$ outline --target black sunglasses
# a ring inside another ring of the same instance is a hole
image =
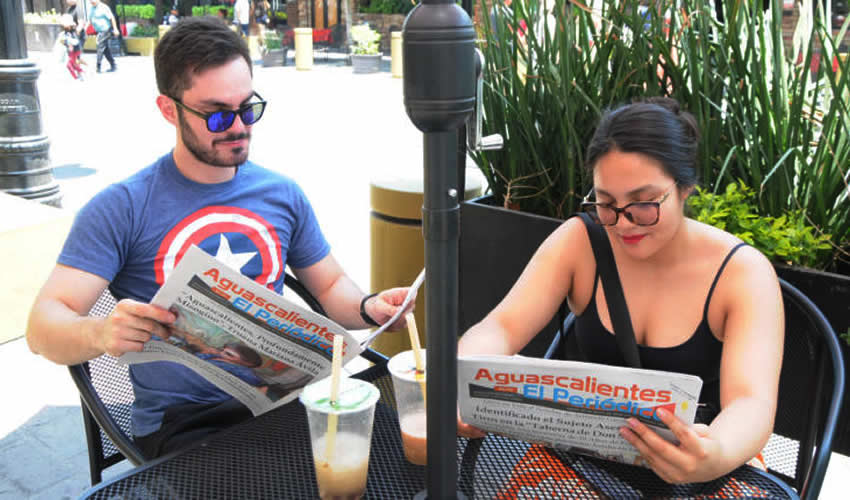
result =
[[[619,215],[623,214],[627,220],[633,224],[640,226],[651,226],[658,223],[660,215],[660,205],[668,198],[676,184],[675,183],[670,188],[655,201],[645,201],[629,203],[621,208],[608,203],[602,203],[585,201],[581,203],[581,210],[588,214],[597,223],[604,226],[613,226],[617,224],[619,219]],[[591,196],[592,190],[585,199]]]
[[[207,113],[203,113],[189,107],[182,103],[178,98],[170,97],[178,106],[205,120],[207,128],[210,132],[217,133],[223,132],[229,129],[233,125],[237,113],[245,126],[255,124],[263,115],[267,103],[258,93],[253,92],[252,97],[257,97],[259,101],[250,102],[236,110],[224,110]]]

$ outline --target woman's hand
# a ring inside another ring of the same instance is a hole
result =
[[[481,438],[485,437],[486,433],[475,427],[465,423],[461,419],[459,410],[458,408],[457,417],[457,434],[462,437],[465,437],[470,439]]]
[[[714,479],[728,472],[720,442],[712,437],[710,428],[702,424],[689,425],[671,413],[659,408],[656,413],[663,423],[668,426],[678,440],[679,446],[669,442],[634,417],[627,420],[628,425],[620,429],[621,435],[639,451],[644,461],[666,482],[675,484],[680,483],[703,482]]]

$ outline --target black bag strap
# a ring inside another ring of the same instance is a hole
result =
[[[589,215],[585,213],[579,214],[587,229],[600,276],[603,284],[603,290],[614,330],[615,338],[621,353],[628,366],[635,368],[641,368],[640,357],[628,310],[610,242],[602,227],[591,219]]]

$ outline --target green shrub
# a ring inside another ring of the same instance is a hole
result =
[[[276,50],[282,48],[282,44],[281,37],[274,32],[268,32],[265,36],[265,46],[266,50]]]
[[[697,188],[697,192],[689,198],[688,205],[694,218],[699,221],[722,229],[735,235],[742,240],[763,252],[770,260],[787,264],[815,267],[822,267],[832,248],[829,234],[816,234],[816,230],[808,221],[806,213],[801,210],[793,210],[779,217],[763,216],[758,214],[757,197],[753,190],[740,181],[726,185],[725,193],[716,194]]]
[[[194,17],[201,17],[207,14],[207,11],[208,7],[202,6],[193,6],[191,10],[191,15]]]
[[[120,4],[115,7],[115,15],[119,17],[127,17],[144,19],[153,20],[155,15],[155,6],[152,4],[130,5]]]
[[[151,4],[139,5],[139,17],[143,19],[153,20],[155,17],[156,10],[154,5]]]
[[[227,12],[227,18],[232,20],[233,14],[233,7],[226,7],[222,5],[214,5],[216,6],[197,7],[200,9],[204,9],[201,14],[195,14],[195,8],[193,8],[192,16],[203,15],[217,16],[220,9],[225,8]]]
[[[407,14],[416,5],[409,0],[371,0],[369,5],[359,7],[359,11],[365,13],[392,14]]]
[[[140,25],[135,26],[129,36],[136,37],[158,37],[158,26],[154,25]]]
[[[822,1],[804,0],[801,9],[814,11],[812,23],[799,25],[793,51],[784,49],[782,3],[771,1],[771,11],[764,13],[759,2],[723,1],[726,23],[720,24],[713,18],[714,3],[703,0],[680,0],[675,8],[662,13],[652,7],[643,15],[639,0],[550,0],[548,17],[541,12],[542,0],[513,1],[510,16],[498,16],[494,27],[488,14],[481,16],[480,46],[485,56],[483,100],[485,134],[500,133],[505,140],[503,150],[471,153],[497,201],[506,207],[561,218],[571,215],[593,181],[583,167],[590,138],[603,112],[638,98],[665,96],[674,98],[695,116],[702,132],[697,164],[702,184],[715,194],[739,179],[756,191],[756,214],[777,218],[796,210],[804,210],[812,225],[833,236],[835,261],[850,244],[850,191],[847,187],[850,156],[850,61],[844,61],[840,80],[830,64],[811,65],[816,56],[831,62],[844,31],[832,35]]]

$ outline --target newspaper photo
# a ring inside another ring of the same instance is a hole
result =
[[[334,335],[342,335],[344,339],[343,364],[359,355],[362,349],[356,339],[342,327],[324,316],[297,305],[220,262],[197,247],[191,246],[151,302],[174,313],[178,319],[168,327],[169,337],[164,339],[156,337],[145,344],[143,351],[123,354],[118,361],[130,364],[157,361],[173,361],[188,367],[243,403],[256,415],[291,401],[308,382],[331,374]]]
[[[699,377],[684,374],[571,361],[548,360],[515,356],[480,355],[460,357],[458,361],[458,401],[462,421],[486,431],[537,444],[624,463],[646,466],[637,450],[619,434],[619,430],[631,416],[638,419],[668,441],[676,442],[672,432],[656,415],[656,409],[663,408],[689,424],[694,423],[702,381]]]

